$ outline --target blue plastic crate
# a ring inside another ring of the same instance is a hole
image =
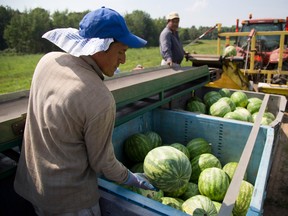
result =
[[[158,109],[146,113],[126,123],[115,128],[113,136],[113,144],[115,148],[115,153],[118,159],[128,166],[129,162],[123,152],[123,145],[125,140],[134,133],[143,132],[152,130],[160,134],[165,144],[170,144],[176,142],[187,144],[191,139],[199,137],[204,138],[212,144],[212,151],[220,160],[223,165],[231,161],[239,161],[240,157],[250,133],[252,127],[251,123],[242,122],[213,118],[207,115],[196,115],[192,113],[170,110]],[[272,160],[271,158],[272,154],[274,137],[274,129],[266,126],[262,126],[259,131],[249,164],[247,170],[248,181],[254,185],[254,192],[248,215],[261,215],[264,201],[266,188]],[[161,215],[172,215],[167,212],[166,206],[159,204],[155,205],[155,201],[152,200],[147,202],[147,198],[134,193],[140,206],[141,203],[145,203],[144,208],[148,207],[153,209]],[[131,198],[131,192],[125,189],[118,189],[117,184],[111,192],[116,188],[120,196]],[[184,213],[178,211],[179,215]],[[166,209],[166,212],[160,212]]]

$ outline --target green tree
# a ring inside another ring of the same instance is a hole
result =
[[[125,18],[128,27],[130,31],[148,41],[147,47],[148,46],[156,46],[158,42],[158,38],[155,37],[155,34],[156,28],[153,21],[148,13],[139,10],[135,10],[130,14],[126,14],[124,18]]]
[[[4,50],[4,49],[8,48],[8,46],[3,36],[4,36],[4,31],[6,27],[9,23],[12,17],[15,12],[9,7],[0,6],[0,50]],[[19,13],[18,10],[17,12]]]
[[[40,8],[36,8],[31,11],[24,11],[23,13],[15,14],[12,18],[10,24],[5,28],[4,33],[4,38],[10,48],[16,48],[17,52],[26,53],[34,53],[45,52],[47,49],[46,45],[43,42],[42,35],[51,28],[51,21],[49,17],[49,12],[45,10]]]

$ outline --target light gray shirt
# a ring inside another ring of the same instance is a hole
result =
[[[69,212],[93,206],[99,201],[99,195],[97,181],[97,174],[104,174],[107,179],[122,183],[128,178],[128,172],[126,167],[115,158],[112,142],[112,135],[115,119],[115,102],[112,94],[103,82],[103,74],[91,57],[77,57],[61,52],[53,52],[45,55],[39,62],[35,70],[31,86],[23,144],[14,184],[16,192],[35,205],[47,211],[58,213]]]

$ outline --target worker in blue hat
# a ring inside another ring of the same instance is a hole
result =
[[[99,200],[100,195],[98,190],[97,177],[102,174],[108,179],[116,182],[145,189],[156,190],[149,182],[143,173],[132,173],[120,162],[116,159],[112,143],[112,136],[116,112],[116,105],[112,94],[103,82],[105,76],[111,77],[119,66],[125,63],[126,59],[125,53],[129,47],[138,48],[145,46],[146,41],[133,34],[128,30],[124,18],[117,12],[111,9],[103,7],[85,15],[80,24],[78,29],[69,28],[55,29],[46,33],[42,36],[66,52],[51,52],[42,57],[36,66],[31,85],[23,143],[14,183],[15,191],[31,203],[38,215],[76,216],[85,215],[101,215]]]

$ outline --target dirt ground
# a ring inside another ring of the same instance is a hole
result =
[[[276,149],[275,148],[275,153],[270,175],[268,183],[266,199],[264,205],[264,216],[283,216],[288,215],[288,114],[287,108],[281,126],[279,142]]]

